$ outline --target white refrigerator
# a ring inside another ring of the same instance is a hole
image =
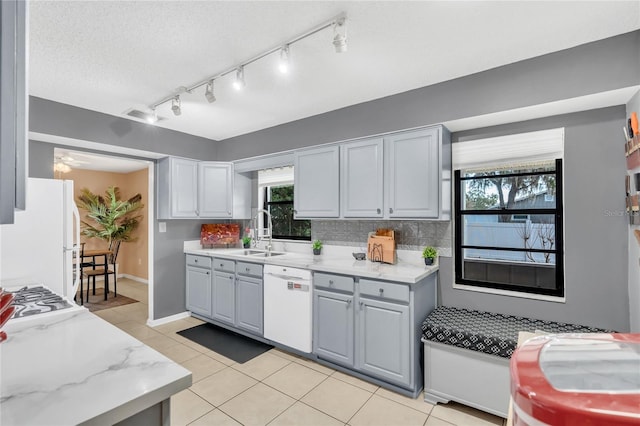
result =
[[[79,212],[74,201],[73,181],[32,178],[28,178],[26,189],[26,211],[16,211],[14,225],[0,225],[0,281],[6,287],[31,283],[43,284],[56,293],[72,301],[77,290],[80,277],[75,275],[73,265],[78,263],[80,234]]]

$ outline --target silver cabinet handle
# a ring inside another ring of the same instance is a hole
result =
[[[194,259],[194,263],[197,263],[198,261],[198,259]]]
[[[210,275],[210,272],[208,271],[205,273],[208,275]]]
[[[195,212],[198,217],[199,215],[199,210],[196,210]]]
[[[379,290],[381,297],[383,295],[384,291],[383,287],[382,289],[381,287]]]
[[[221,269],[223,267],[223,263],[221,263],[220,265]]]
[[[346,304],[347,308],[348,308],[352,302],[352,300],[350,299],[345,302],[347,302],[347,306]]]
[[[389,208],[389,213],[393,213],[393,208]]]
[[[329,285],[332,286],[333,286],[334,282],[333,280],[329,280]]]
[[[381,209],[379,207],[377,210],[377,214],[380,214],[381,213]]]
[[[360,301],[359,304],[361,311],[363,308],[363,303],[365,302]]]
[[[250,272],[250,268],[246,268],[246,270],[245,268],[246,272]]]

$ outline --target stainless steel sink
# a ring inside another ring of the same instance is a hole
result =
[[[234,255],[244,256],[259,257],[269,257],[283,255],[287,253],[279,252],[269,252],[265,250],[247,249],[241,251],[231,253]]]
[[[253,257],[270,257],[282,255],[286,254],[287,253],[277,252],[261,252],[263,253],[259,253],[251,255]]]

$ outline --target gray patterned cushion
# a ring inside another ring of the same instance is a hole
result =
[[[424,339],[506,358],[510,358],[516,347],[519,331],[535,332],[536,330],[551,333],[592,333],[613,332],[613,331],[578,325],[561,323],[494,313],[442,306],[435,309],[424,321],[422,327]]]

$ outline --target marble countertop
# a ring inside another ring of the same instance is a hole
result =
[[[386,264],[365,260],[359,261],[354,259],[351,254],[352,248],[336,248],[327,252],[329,253],[315,256],[308,253],[289,252],[285,254],[268,258],[242,255],[243,249],[239,248],[219,249],[203,249],[191,242],[185,242],[184,253],[239,260],[249,262],[301,268],[321,272],[335,273],[361,277],[387,280],[411,284],[419,282],[426,277],[439,270],[438,263],[431,266],[426,266],[422,258],[414,253],[406,253],[398,254],[398,260],[396,264]]]
[[[85,309],[75,309],[68,312],[59,311],[53,314],[45,314],[19,320],[11,320],[3,327],[9,338],[0,345],[0,425],[66,425],[87,422],[91,424],[113,424],[162,401],[191,385],[191,372]]]

